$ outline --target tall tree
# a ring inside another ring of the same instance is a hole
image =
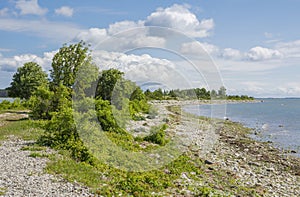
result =
[[[77,73],[79,69],[82,65],[90,60],[90,57],[88,53],[88,49],[85,45],[85,43],[81,41],[80,43],[74,44],[68,45],[70,46],[65,45],[61,48],[59,50],[55,55],[53,58],[52,63],[52,69],[50,75],[52,79],[52,88],[56,86],[57,87],[61,84],[71,89],[75,82]]]
[[[11,85],[8,89],[9,95],[11,97],[19,97],[22,99],[29,99],[30,97],[33,93],[39,86],[44,85],[48,83],[47,76],[47,75],[37,63],[33,62],[28,62],[23,65],[23,66],[18,68],[17,72],[13,75],[13,79],[12,80]]]
[[[223,85],[222,87],[220,87],[219,91],[218,89],[218,94],[219,98],[223,98],[222,99],[226,98],[226,89]]]

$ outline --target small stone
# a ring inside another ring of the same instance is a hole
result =
[[[268,168],[266,169],[268,172],[272,172],[276,170],[273,168]]]
[[[210,167],[207,168],[212,171],[214,170],[214,168]]]
[[[214,163],[208,160],[205,160],[204,163],[208,165],[210,165]]]

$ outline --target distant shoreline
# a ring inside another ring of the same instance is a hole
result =
[[[255,99],[253,100],[153,100],[149,101],[150,103],[157,104],[177,105],[179,106],[188,105],[198,105],[221,104],[227,104],[244,103],[258,103],[263,101],[261,100]]]

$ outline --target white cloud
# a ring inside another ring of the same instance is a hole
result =
[[[82,31],[81,29],[74,25],[69,23],[56,22],[52,22],[44,20],[26,20],[6,19],[0,19],[0,30],[6,31],[19,32],[25,32],[29,34],[33,34],[37,36],[49,38],[60,41],[65,42],[66,42],[74,38],[78,33]]]
[[[213,19],[204,19],[200,21],[197,18],[195,14],[191,13],[188,6],[175,4],[170,7],[164,9],[162,8],[157,9],[156,12],[151,13],[147,18],[148,19],[144,22],[146,26],[160,26],[164,27],[173,28],[185,33],[190,36],[200,38],[207,37],[210,35],[210,31],[214,28],[214,23]]]
[[[275,50],[276,49],[282,53],[287,57],[300,57],[300,40],[296,40],[295,41],[287,42],[283,42],[279,43],[275,46]]]
[[[34,54],[26,54],[18,55],[11,57],[1,57],[0,60],[0,71],[12,72],[16,72],[17,68],[23,66],[25,63],[33,61],[34,62],[38,63],[45,71],[49,71],[49,70],[51,66],[52,59],[56,52],[58,51],[54,51],[50,52],[45,52],[42,57],[40,57]]]
[[[131,31],[127,31],[123,32],[122,29],[126,27],[122,25],[112,26],[107,30],[106,29],[92,28],[88,30],[80,32],[76,37],[75,40],[82,40],[90,44],[93,49],[97,48],[99,51],[99,48],[109,50],[119,51],[137,48],[140,47],[164,47],[165,43],[165,39],[164,38],[147,35],[147,31],[143,28],[144,29],[132,29]],[[118,32],[119,34],[115,35],[113,34]]]
[[[281,58],[284,55],[277,50],[266,48],[262,48],[264,47],[256,46],[258,47],[251,48],[247,54],[247,56],[249,59],[250,60],[257,61],[273,59]]]
[[[96,45],[95,44],[99,43],[108,37],[106,29],[92,28],[91,28],[88,30],[82,31],[77,35],[75,39],[78,40],[82,40],[88,43],[92,44]]]
[[[29,15],[27,14],[37,15],[41,16],[46,14],[48,10],[47,8],[41,8],[38,4],[38,0],[18,0],[16,3],[16,8],[20,10],[21,11],[20,14],[23,15]]]
[[[142,27],[144,26],[143,21],[133,22],[135,21],[126,21],[128,20],[125,21],[117,22],[113,24],[110,24],[108,30],[107,30],[110,35],[115,35],[113,34],[119,33],[123,31],[128,30],[134,28]]]
[[[7,16],[8,14],[9,9],[7,8],[2,8],[4,9],[0,9],[0,17]]]
[[[73,15],[74,9],[70,7],[66,6],[63,6],[57,9],[55,9],[55,13],[58,15],[60,15],[68,17],[72,17]]]
[[[214,55],[218,54],[219,50],[220,49],[216,46],[208,43],[203,43],[196,41],[193,42],[183,43],[180,50],[183,54],[197,55],[200,54],[206,55],[204,54]]]
[[[222,50],[222,52],[221,56],[226,59],[230,59],[237,60],[241,59],[243,57],[242,53],[238,50],[230,48],[226,48]]]
[[[92,54],[94,62],[99,65],[101,70],[112,68],[118,69],[125,73],[125,77],[140,84],[140,85],[148,83],[156,83],[161,84],[161,87],[175,88],[182,87],[187,87],[189,85],[183,77],[181,73],[178,72],[178,66],[169,60],[163,59],[154,58],[147,54],[141,55],[128,54],[112,52],[102,51],[94,51]]]

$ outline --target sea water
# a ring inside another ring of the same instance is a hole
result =
[[[0,103],[5,100],[7,100],[11,102],[14,101],[14,98],[5,97],[4,99],[4,97],[0,97]]]
[[[297,151],[296,155],[300,157],[300,99],[292,98],[288,99],[260,99],[262,102],[248,103],[240,103],[221,105],[189,105],[184,107],[184,110],[197,115],[223,119],[225,117],[232,121],[239,122],[246,126],[254,129],[259,135],[251,136],[255,138],[264,141],[272,141],[276,146],[281,148],[295,150]]]

